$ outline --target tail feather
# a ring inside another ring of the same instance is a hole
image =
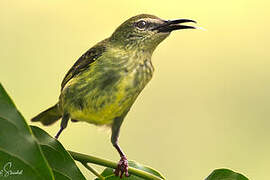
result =
[[[44,111],[39,114],[30,120],[33,122],[37,122],[39,121],[44,125],[50,125],[52,124],[62,117],[62,114],[58,107],[58,104],[55,105]]]

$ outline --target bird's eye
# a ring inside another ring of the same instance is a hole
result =
[[[136,23],[136,27],[138,27],[140,29],[144,29],[145,28],[147,24],[146,21],[142,20]]]

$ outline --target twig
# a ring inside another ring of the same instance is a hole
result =
[[[95,175],[101,180],[105,180],[104,177],[99,174],[96,170],[88,165],[87,162],[81,162],[82,164],[83,165],[90,171]]]
[[[117,163],[107,160],[96,157],[89,155],[87,155],[71,151],[68,151],[74,159],[74,160],[79,161],[85,163],[91,163],[115,169],[117,167]],[[147,172],[140,170],[135,168],[129,167],[128,171],[129,173],[145,179],[150,180],[163,180],[163,179]]]

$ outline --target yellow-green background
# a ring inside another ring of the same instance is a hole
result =
[[[158,47],[153,56],[153,63],[156,68],[154,78],[141,94],[125,120],[121,130],[120,144],[127,154],[129,158],[158,169],[170,180],[202,180],[215,168],[231,168],[246,175],[251,179],[258,180],[270,180],[270,158],[270,47],[270,3],[266,0],[236,0],[219,1],[209,0],[199,1],[191,0],[187,1],[171,0],[162,1],[152,0],[121,1],[87,0],[66,1],[62,0],[15,0],[0,0],[0,80],[8,91],[29,123],[29,119],[42,110],[54,104],[59,96],[60,84],[64,75],[82,53],[99,41],[109,36],[119,24],[131,16],[143,13],[154,14],[165,19],[190,18],[198,21],[199,25],[207,29],[207,31],[193,30],[186,30],[174,32]],[[117,161],[119,156],[110,144],[110,133],[95,126],[83,123],[70,123],[66,131],[61,135],[60,140],[66,148],[81,152],[106,158]],[[53,135],[59,130],[59,122],[53,126],[44,128],[48,132]],[[94,179],[91,174],[82,168],[83,173],[90,179]]]

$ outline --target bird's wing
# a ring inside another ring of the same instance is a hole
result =
[[[90,67],[91,64],[96,60],[104,53],[106,49],[105,44],[106,44],[104,41],[99,43],[98,44],[91,48],[78,59],[65,76],[61,84],[61,92],[65,86],[73,77],[77,75],[81,72]]]

